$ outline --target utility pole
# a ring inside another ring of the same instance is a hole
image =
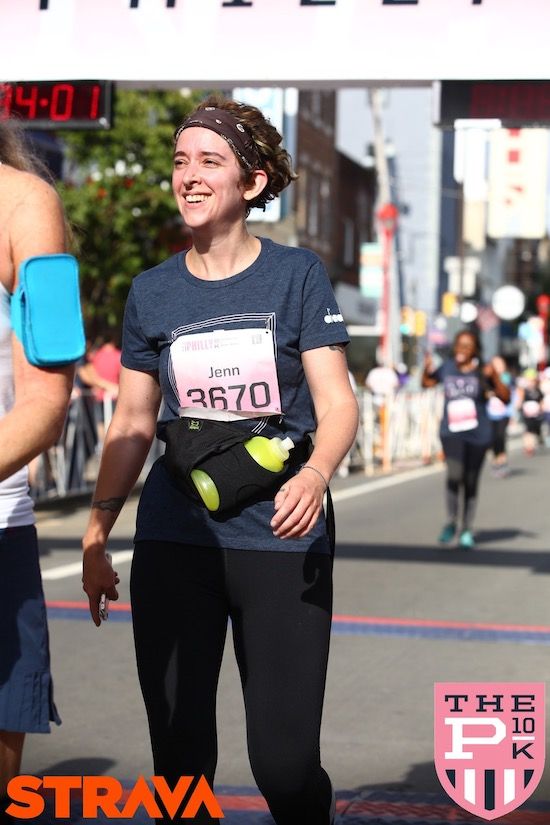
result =
[[[388,253],[387,269],[384,287],[386,294],[384,298],[384,304],[386,315],[384,322],[386,326],[385,333],[388,338],[387,352],[381,354],[386,362],[383,366],[391,366],[402,361],[401,336],[399,326],[399,303],[395,237],[392,232]],[[376,213],[392,203],[389,165],[386,153],[386,146],[382,113],[383,107],[382,90],[374,88],[369,90],[369,99],[372,117],[374,145],[374,156],[377,179],[377,204]]]
[[[387,161],[383,121],[382,116],[382,91],[379,89],[369,89],[369,99],[372,116],[373,128],[375,165],[377,176],[378,197],[379,205],[391,202],[391,192],[389,166]]]
[[[375,169],[377,174],[377,202],[375,212],[378,224],[377,233],[383,243],[383,286],[382,303],[383,325],[380,360],[385,371],[390,372],[397,363],[402,361],[402,355],[397,282],[395,231],[398,214],[397,206],[392,201],[389,166],[387,157],[382,112],[382,93],[380,89],[370,89],[369,96],[373,126]],[[392,459],[391,426],[392,391],[384,393],[384,402],[380,405],[379,414],[382,454],[382,469],[386,472],[390,472]]]

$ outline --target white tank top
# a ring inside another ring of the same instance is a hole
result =
[[[27,467],[24,467],[10,477],[0,483],[0,528],[23,526],[34,523],[33,502],[29,495]],[[9,308],[10,296],[4,285],[0,282],[0,419],[12,408],[14,401],[10,313]]]

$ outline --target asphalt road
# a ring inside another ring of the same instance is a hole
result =
[[[550,454],[543,450],[532,459],[514,451],[510,478],[494,479],[486,468],[482,478],[477,524],[478,547],[473,551],[438,547],[435,540],[443,521],[443,468],[436,466],[407,471],[390,477],[370,479],[355,474],[334,484],[337,522],[334,622],[323,725],[322,748],[324,763],[339,793],[342,822],[351,823],[344,815],[344,799],[380,792],[397,802],[442,793],[433,765],[433,687],[435,682],[546,682],[550,676],[549,524],[547,495]],[[97,630],[88,618],[80,583],[79,544],[86,522],[86,508],[75,505],[38,513],[44,583],[48,604],[56,700],[64,723],[49,736],[29,736],[22,772],[33,774],[107,774],[132,782],[140,775],[151,776],[152,770],[145,715],[137,682],[128,601],[128,581],[136,500],[129,500],[113,532],[111,546],[121,578],[121,610],[112,613],[110,621]],[[220,785],[255,788],[246,753],[243,708],[236,666],[228,643],[219,689],[219,761],[217,781]],[[546,772],[531,801],[550,801],[550,770]],[[387,822],[366,814],[353,822]],[[234,822],[272,821],[241,817]],[[406,822],[436,821],[413,817]],[[550,823],[550,806],[543,821]]]

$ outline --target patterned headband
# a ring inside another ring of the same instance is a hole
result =
[[[247,170],[257,169],[260,164],[259,154],[253,139],[240,121],[231,113],[223,109],[212,107],[208,107],[197,111],[188,117],[175,132],[174,143],[177,143],[178,138],[185,129],[191,127],[200,127],[210,129],[222,137],[229,145],[236,155],[243,163]]]

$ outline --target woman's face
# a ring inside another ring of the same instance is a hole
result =
[[[454,347],[454,355],[455,361],[459,364],[466,364],[473,360],[476,355],[476,343],[474,338],[468,334],[463,334],[457,337]]]
[[[175,148],[172,178],[172,186],[177,205],[185,223],[192,230],[227,228],[242,221],[246,213],[246,202],[244,196],[243,173],[235,155],[226,141],[212,130],[199,127],[189,127],[183,131],[179,137]]]

